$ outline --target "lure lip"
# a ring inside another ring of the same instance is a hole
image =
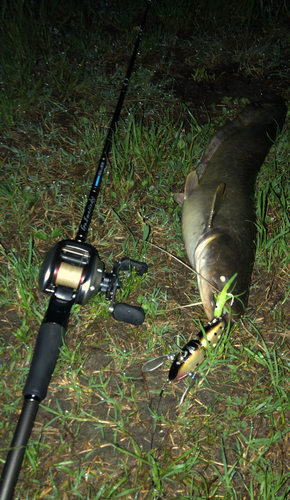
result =
[[[143,364],[142,368],[142,372],[146,372],[145,373],[153,371],[159,368],[169,357],[168,355],[164,355],[157,357],[148,361]]]

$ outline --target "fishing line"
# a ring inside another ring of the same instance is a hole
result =
[[[153,426],[151,438],[150,451],[154,450],[153,449],[154,434],[155,434],[157,426],[158,420],[161,415],[158,415],[159,408],[162,396],[164,392],[166,384],[165,383],[160,393],[158,402],[156,410],[156,419],[153,420]]]
[[[158,415],[160,403],[166,387],[169,383],[170,382],[166,382],[161,390],[160,395],[159,393],[159,398],[156,410],[156,418],[154,418],[153,422],[153,426],[151,438],[150,451],[154,450],[153,449],[153,446],[154,436],[156,432],[158,421],[161,416],[162,415]],[[194,379],[197,373],[193,373],[191,377],[190,376],[191,380],[190,382],[183,393],[178,406],[180,408],[182,405],[186,397],[194,382]]]
[[[218,293],[220,293],[220,290],[215,286],[211,283],[199,273],[194,269],[185,263],[180,259],[172,254],[161,247],[148,241],[147,243],[161,251],[165,253],[172,258],[184,266],[192,272],[203,279],[208,284]]]
[[[223,295],[223,290],[221,291],[212,283],[211,283],[202,275],[197,271],[185,263],[180,259],[172,254],[161,247],[150,242],[147,242],[147,243],[161,251],[167,254],[167,255],[175,260],[194,273],[207,283],[217,294],[217,297],[215,296],[216,305],[221,296]],[[203,302],[199,302],[191,304],[190,304],[183,306],[179,306],[175,308],[171,309],[168,310],[168,312],[176,309],[180,309],[188,307],[192,307],[203,304]],[[230,307],[232,306],[234,301],[239,296],[234,296],[233,294],[229,294],[231,295],[231,302]],[[228,314],[230,310],[227,305],[225,301],[224,303],[224,308]]]

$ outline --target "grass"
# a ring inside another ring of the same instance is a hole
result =
[[[123,275],[116,301],[142,305],[147,320],[138,328],[112,320],[104,295],[98,293],[87,305],[73,307],[68,332],[47,395],[38,413],[14,497],[21,499],[176,499],[287,499],[290,491],[289,462],[289,222],[288,123],[267,158],[257,181],[257,251],[249,304],[243,321],[224,335],[217,349],[210,352],[181,408],[177,407],[188,380],[166,386],[157,411],[159,396],[167,377],[170,362],[144,377],[141,368],[146,361],[170,352],[173,337],[180,334],[187,342],[198,330],[199,321],[205,321],[194,275],[181,261],[187,262],[181,235],[181,210],[174,200],[174,193],[182,192],[187,173],[196,166],[212,133],[251,99],[249,86],[276,88],[287,98],[288,31],[287,22],[288,10],[273,3],[260,12],[260,2],[242,2],[236,14],[219,1],[205,12],[201,2],[176,4],[169,1],[152,3],[143,40],[121,116],[88,237],[108,270],[123,255],[149,263],[149,271],[143,278]],[[15,0],[1,3],[0,103],[1,161],[0,204],[1,208],[0,363],[1,378],[0,461],[4,463],[22,405],[22,392],[28,372],[38,329],[48,305],[48,298],[39,291],[37,281],[44,254],[60,239],[75,237],[99,159],[145,7],[145,2],[74,2],[34,3]],[[247,81],[237,95],[228,84]],[[154,428],[153,450],[149,447]]]

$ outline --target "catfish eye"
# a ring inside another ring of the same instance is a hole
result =
[[[223,275],[221,276],[220,277],[220,282],[224,284],[225,283],[228,281],[228,277]]]

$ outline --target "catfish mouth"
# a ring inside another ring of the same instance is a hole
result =
[[[219,256],[224,252],[224,237],[229,236],[226,231],[219,229],[215,229],[210,234],[206,234],[200,239],[195,251],[195,259],[197,275],[198,286],[203,306],[206,314],[210,322],[214,317],[216,302],[215,295],[218,295],[222,290],[227,280],[223,284],[218,280],[214,279],[214,276],[225,276],[229,273],[225,272],[227,265],[226,261],[220,262]],[[229,310],[230,301],[227,301],[227,306],[223,308],[222,316],[226,322],[234,323],[233,311]],[[223,240],[219,239],[223,235]],[[217,274],[218,269],[220,272]]]
[[[210,322],[214,317],[214,312],[216,305],[216,301],[214,295],[215,293],[219,293],[216,290],[216,286],[213,282],[213,287],[212,287],[210,282],[204,279],[202,276],[198,275],[198,286],[203,306],[207,316]]]
[[[215,296],[217,294],[221,291],[217,285],[212,278],[210,281],[206,278],[201,277],[203,276],[198,276],[198,286],[203,306],[207,316],[210,322],[214,318],[214,314],[216,305],[216,301]],[[234,316],[233,311],[229,310],[230,302],[230,298],[227,303],[227,308],[223,308],[222,316],[228,325],[228,323],[234,324],[236,320]]]
[[[214,313],[216,305],[216,301],[214,295],[220,292],[219,288],[213,277],[209,277],[205,271],[201,268],[203,267],[201,264],[203,260],[204,265],[207,260],[204,255],[205,250],[212,241],[218,238],[223,234],[221,230],[216,230],[209,235],[207,234],[202,237],[199,241],[195,251],[195,259],[197,275],[198,287],[204,309],[210,322],[214,317]]]

